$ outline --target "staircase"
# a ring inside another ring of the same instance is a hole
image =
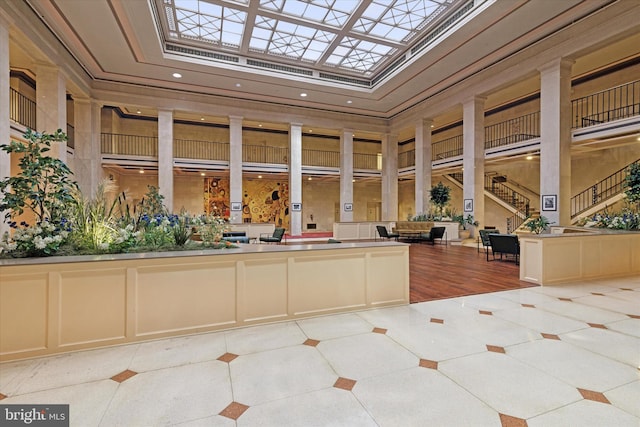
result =
[[[624,193],[627,170],[631,165],[640,163],[640,159],[635,160],[637,161],[632,162],[590,187],[582,191],[571,198],[571,219],[573,223],[577,222],[580,218],[591,215],[622,199]]]

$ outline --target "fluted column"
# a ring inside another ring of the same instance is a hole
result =
[[[289,131],[289,150],[290,154],[289,167],[289,220],[290,228],[289,233],[292,235],[302,235],[302,211],[297,207],[303,207],[302,202],[302,124],[298,123],[291,123]]]
[[[541,84],[541,97],[540,101],[541,111],[540,125],[541,129],[540,174],[541,214],[549,219],[553,224],[566,226],[571,224],[570,200],[571,195],[571,69],[573,62],[565,59],[559,59],[540,68]],[[544,206],[544,199],[554,200],[555,195],[556,206]]]
[[[481,224],[484,224],[484,143],[484,105],[486,98],[478,97],[473,97],[465,102],[463,106],[463,203],[463,214],[466,216],[470,214]],[[464,212],[464,207],[470,199],[472,203],[472,210]]]
[[[173,110],[158,110],[158,193],[164,197],[164,203],[169,212],[173,212],[174,209],[173,202],[174,178],[173,173]]]
[[[398,221],[398,139],[397,135],[389,134],[385,134],[382,139],[382,221]]]
[[[242,182],[243,178],[242,161],[242,122],[243,118],[239,116],[229,116],[230,134],[230,155],[229,159],[230,177],[230,200],[231,206],[230,223],[242,223],[242,213],[243,187]]]
[[[50,64],[42,63],[36,63],[36,76],[37,80],[36,91],[36,127],[38,132],[43,132],[52,133],[59,129],[65,132],[67,131],[66,114],[66,81],[65,77],[58,67]],[[59,159],[66,163],[67,159],[66,143],[60,142],[53,142],[51,148],[50,155]]]
[[[415,214],[428,213],[430,209],[430,192],[432,177],[432,135],[431,128],[433,121],[429,119],[423,119],[418,122],[416,126],[415,137]]]
[[[353,131],[350,129],[344,129],[341,135],[340,142],[340,222],[353,222]]]

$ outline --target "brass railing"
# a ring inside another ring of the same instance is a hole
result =
[[[101,153],[106,154],[112,154],[138,156],[142,156],[157,157],[158,153],[158,138],[156,137],[105,133],[101,133]]]
[[[310,149],[302,149],[302,164],[308,166],[331,167],[340,167],[340,153],[335,151],[316,150]]]
[[[242,149],[243,153],[243,162],[260,163],[283,164],[289,164],[289,149],[284,147],[267,146],[257,145],[243,145]]]
[[[462,155],[463,151],[463,134],[452,137],[433,143],[432,148],[432,156],[434,160],[438,160],[456,156]]]
[[[398,154],[398,168],[403,168],[413,166],[415,166],[415,150],[413,149]]]
[[[354,169],[381,170],[380,158],[379,154],[378,154],[353,153],[353,165]]]
[[[229,161],[229,143],[218,142],[197,140],[175,139],[174,142],[174,157],[178,158],[208,160],[220,160]]]
[[[635,116],[640,115],[640,80],[632,82],[598,92],[572,101],[573,122],[572,128],[581,128]]]

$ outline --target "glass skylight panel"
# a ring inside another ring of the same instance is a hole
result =
[[[239,10],[210,3],[203,0],[175,0],[174,6],[179,37],[228,46],[238,47],[241,43],[247,13]]]
[[[335,27],[340,28],[344,25],[360,3],[360,0],[261,0],[260,8],[276,12],[285,15],[298,18],[302,18],[309,21],[321,23]]]

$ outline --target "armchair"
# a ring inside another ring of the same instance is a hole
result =
[[[271,243],[275,243],[280,244],[284,235],[286,229],[282,228],[275,228],[275,229],[272,235],[267,234],[269,233],[264,233],[259,237],[259,241],[262,242]]]
[[[446,227],[432,227],[430,231],[426,233],[421,234],[420,239],[425,242],[429,242],[434,246],[436,240],[439,240],[439,243],[445,242],[446,245],[446,239],[444,239],[446,232]]]
[[[489,250],[491,247],[491,243],[489,239],[489,234],[500,234],[500,231],[496,229],[484,229],[479,231],[479,236],[477,248],[478,253],[480,250],[480,245],[482,245],[486,253],[487,261],[489,261]]]
[[[381,225],[377,225],[376,228],[378,233],[381,238],[385,238],[388,239],[393,238],[397,241],[399,237],[399,233],[389,233],[385,226]]]

